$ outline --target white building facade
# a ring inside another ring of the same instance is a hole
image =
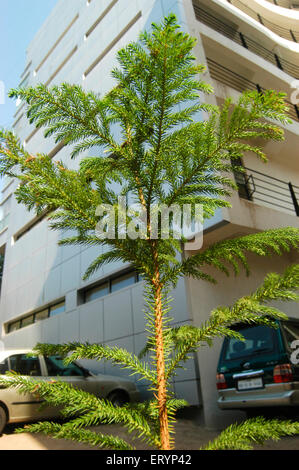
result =
[[[292,8],[292,1],[275,1],[278,5],[262,0],[252,0],[250,9],[245,1],[200,0],[60,0],[28,48],[26,66],[21,77],[21,86],[33,86],[41,82],[51,86],[67,81],[104,94],[114,85],[109,72],[116,65],[115,54],[122,47],[137,38],[139,33],[173,11],[184,30],[199,39],[195,51],[198,61],[208,66],[203,78],[214,85],[216,95],[209,99],[220,104],[226,96],[236,97],[245,89],[273,88],[287,93],[293,122],[285,127],[285,143],[268,143],[266,147],[270,162],[265,166],[248,154],[244,159],[247,177],[238,181],[240,190],[232,198],[232,208],[218,211],[205,227],[204,245],[229,237],[282,226],[299,226],[299,168],[297,147],[299,140],[299,111],[292,94],[296,90],[294,81],[299,78],[299,10]],[[0,304],[1,339],[7,348],[30,348],[38,342],[59,343],[77,341],[120,346],[138,354],[145,345],[146,337],[143,310],[143,282],[129,266],[116,262],[101,269],[87,281],[82,280],[85,270],[98,254],[98,248],[59,247],[57,243],[63,235],[49,230],[47,218],[37,218],[14,200],[15,181],[6,180],[2,191],[0,233],[0,253],[5,255]],[[252,277],[224,278],[218,274],[218,287],[194,280],[181,280],[173,294],[173,319],[176,326],[191,323],[198,325],[208,318],[209,312],[219,304],[227,304],[256,288],[268,271],[281,271],[289,264],[299,260],[293,252],[283,257],[262,260],[251,257]],[[216,341],[213,348],[203,348],[178,373],[173,382],[173,389],[177,397],[184,398],[197,409],[200,422],[211,428],[222,428],[237,415],[218,410],[215,380],[217,362],[221,341]],[[13,129],[31,153],[47,153],[57,160],[63,160],[72,168],[79,164],[70,158],[70,149],[43,137],[43,131],[32,126],[27,122],[25,105],[18,104]],[[95,371],[119,375],[128,373],[108,363],[93,363],[90,368]],[[292,316],[299,316],[295,305],[291,304],[283,309]],[[144,397],[148,396],[146,385],[138,381],[138,387]]]

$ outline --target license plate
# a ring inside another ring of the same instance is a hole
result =
[[[263,387],[263,382],[262,378],[254,378],[250,379],[242,380],[238,381],[238,390],[243,391],[243,390],[247,390],[261,388]]]

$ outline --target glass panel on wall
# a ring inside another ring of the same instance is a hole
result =
[[[34,315],[29,315],[31,316],[26,317],[21,320],[21,326],[22,328],[26,326],[30,325],[34,323]]]
[[[12,332],[17,330],[21,328],[21,322],[20,320],[15,322],[14,322],[10,324],[8,328],[8,332]]]
[[[118,278],[111,281],[111,292],[114,292],[131,285],[135,283],[135,272],[131,273],[129,273],[119,277]]]
[[[61,302],[61,303],[54,305],[50,307],[50,317],[51,317],[64,312],[65,310],[65,302]]]
[[[93,300],[97,299],[106,295],[109,294],[109,284],[108,282],[101,285],[88,290],[85,294],[85,302],[89,302]]]
[[[48,309],[44,309],[46,310],[43,310],[35,314],[35,322],[37,322],[41,320],[43,320],[47,318],[48,318],[49,314],[49,313]]]

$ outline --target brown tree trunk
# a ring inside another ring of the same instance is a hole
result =
[[[165,376],[165,360],[164,355],[163,332],[162,298],[162,286],[160,282],[160,276],[158,264],[155,263],[156,266],[155,271],[155,276],[153,281],[155,292],[155,328],[156,350],[156,359],[157,381],[157,395],[159,414],[161,450],[171,450],[170,441],[167,406],[167,382]],[[155,253],[155,257],[157,262],[157,253]]]

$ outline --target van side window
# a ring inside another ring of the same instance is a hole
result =
[[[40,367],[39,358],[35,357],[29,357],[25,354],[19,354],[11,356],[10,355],[9,361],[10,359],[10,369],[13,371],[18,373],[22,375],[37,376],[41,376],[41,371]]]

